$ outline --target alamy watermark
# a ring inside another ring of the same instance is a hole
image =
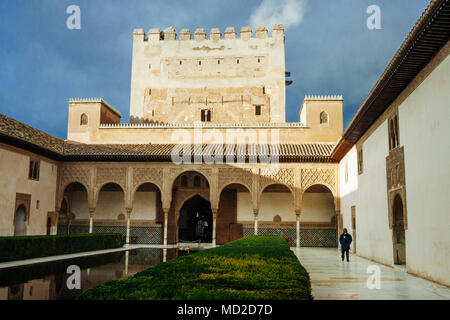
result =
[[[368,29],[371,30],[377,29],[377,30],[381,29],[381,10],[379,6],[377,5],[371,5],[367,7],[366,13],[370,15],[366,20],[366,24]]]
[[[366,285],[369,290],[377,289],[381,289],[381,271],[379,267],[375,265],[371,265],[367,267],[366,273],[371,275],[367,278]]]
[[[79,6],[75,5],[71,5],[67,7],[66,12],[69,16],[66,21],[66,25],[69,30],[73,30],[75,29],[77,30],[81,29],[81,10]]]
[[[80,290],[81,288],[81,271],[79,266],[75,265],[70,265],[67,269],[66,273],[71,275],[67,278],[66,285],[69,290],[73,290],[75,289]]]

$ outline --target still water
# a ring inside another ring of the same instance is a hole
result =
[[[143,270],[156,265],[166,260],[172,259],[184,253],[175,249],[137,249],[128,251],[74,259],[22,267],[0,270],[0,300],[65,300],[76,299],[83,292],[105,282],[129,277]],[[67,273],[67,268],[72,265],[80,266],[81,272],[81,289],[74,289],[70,290],[67,285],[67,279],[72,275]]]

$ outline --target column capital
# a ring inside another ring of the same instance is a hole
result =
[[[295,214],[297,217],[298,218],[299,218],[301,214],[301,210],[295,210]]]
[[[211,210],[213,214],[213,215],[217,215],[219,209],[217,208],[211,208]]]
[[[132,208],[125,208],[127,214],[127,218],[130,219],[132,210]]]
[[[335,210],[335,215],[338,216],[342,213],[341,212],[340,210]]]
[[[256,216],[260,215],[259,214],[259,208],[253,208],[253,214]]]
[[[96,208],[89,207],[89,217],[92,218],[94,217],[95,209]]]

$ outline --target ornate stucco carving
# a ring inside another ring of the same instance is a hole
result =
[[[334,194],[336,191],[336,174],[334,169],[310,168],[312,169],[302,169],[302,189],[305,190],[311,186],[317,184],[322,184],[331,188],[331,190]]]
[[[61,170],[61,189],[66,189],[67,185],[73,182],[78,182],[82,184],[87,188],[91,187],[90,184],[90,168],[88,167],[74,166],[64,166]],[[61,190],[62,193],[65,190]]]
[[[264,188],[271,184],[278,183],[283,184],[287,186],[291,189],[295,188],[294,187],[294,169],[290,168],[262,168],[260,171],[260,191],[264,190]]]
[[[106,167],[99,167],[101,168],[97,168],[96,183],[96,188],[101,188],[104,184],[109,183],[111,182],[116,183],[121,186],[124,191],[126,191],[126,178],[127,170],[126,168]]]
[[[219,190],[230,184],[235,183],[239,183],[247,187],[250,192],[252,189],[252,173],[249,169],[231,168],[220,168],[219,171]]]
[[[132,190],[134,190],[141,184],[146,182],[150,182],[153,183],[159,187],[162,192],[163,178],[163,172],[162,168],[133,168],[133,175]]]

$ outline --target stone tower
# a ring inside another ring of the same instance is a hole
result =
[[[171,27],[164,30],[150,29],[147,36],[142,28],[135,30],[133,36],[133,48],[130,111],[130,122],[154,122],[187,124],[202,121],[208,123],[285,123],[285,76],[284,29],[282,25],[274,25],[270,38],[266,27],[258,27],[254,36],[251,27],[241,27],[239,38],[233,27],[227,27],[223,36],[218,28],[210,29],[209,38],[203,29],[197,29],[192,37],[191,32],[184,28],[179,34]]]

